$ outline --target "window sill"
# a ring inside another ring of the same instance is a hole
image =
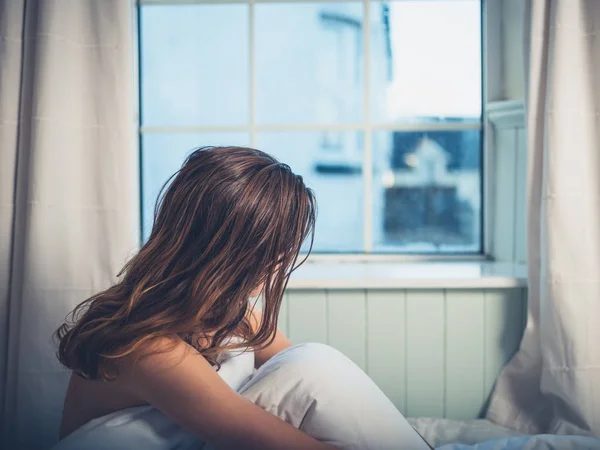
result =
[[[288,289],[296,290],[305,289],[469,289],[492,288],[497,289],[522,288],[527,286],[527,270],[525,264],[490,262],[486,261],[472,262],[428,262],[405,262],[307,262],[293,273],[288,284]]]

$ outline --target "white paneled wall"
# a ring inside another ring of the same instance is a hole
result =
[[[526,183],[527,169],[527,143],[525,127],[524,107],[522,101],[502,101],[488,104],[487,111],[487,117],[492,126],[493,137],[491,151],[489,155],[491,162],[490,176],[494,178],[493,182],[491,227],[492,237],[492,247],[491,252],[496,260],[505,261],[526,262],[526,207],[527,187]]]
[[[498,360],[498,355],[493,353],[498,350],[497,343],[491,343],[487,348],[486,332],[494,330],[486,326],[486,303],[493,303],[498,291],[483,293],[476,291],[447,291],[446,296],[446,343],[447,355],[452,355],[450,363],[447,362],[445,369],[446,382],[445,415],[463,418],[476,417],[481,413],[482,401],[490,390],[495,374],[494,370],[488,372],[486,365],[486,351],[490,348],[493,361]],[[469,385],[469,390],[463,387]]]
[[[425,416],[461,419],[476,418],[482,413],[496,378],[501,368],[517,349],[523,329],[525,289],[461,290],[397,290],[290,290],[286,292],[280,316],[280,327],[294,343],[309,342],[327,343],[340,350],[366,371],[402,412],[409,417]]]

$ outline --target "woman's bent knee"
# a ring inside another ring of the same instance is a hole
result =
[[[337,378],[352,371],[362,371],[355,364],[339,351],[327,345],[318,343],[304,343],[289,348],[279,353],[267,361],[257,372],[247,385],[243,387],[240,393],[247,392],[251,389],[255,389],[259,384],[261,388],[282,390],[287,388],[320,390],[324,387],[328,389],[335,387]]]
[[[407,422],[375,384],[358,366],[337,350],[325,344],[299,344],[285,350],[265,363],[250,382],[240,392],[243,396],[319,440],[330,442],[344,449],[386,449],[397,448],[402,439],[402,423]]]

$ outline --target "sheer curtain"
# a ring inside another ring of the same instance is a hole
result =
[[[487,416],[498,423],[530,433],[590,433],[600,436],[600,88],[600,0],[530,0],[526,8],[528,87],[529,176],[528,215],[529,300],[528,321],[520,350],[500,375]]]
[[[109,285],[137,243],[137,163],[135,143],[133,39],[134,19],[132,2],[124,0],[0,0],[0,414],[0,443],[11,449],[48,448],[56,439],[68,374],[57,364],[51,335],[72,307],[93,293]]]

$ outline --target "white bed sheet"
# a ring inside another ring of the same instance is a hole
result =
[[[420,418],[416,419],[408,419],[408,421],[421,435],[426,440],[435,448],[450,443],[458,443],[471,445],[490,440],[515,436],[519,436],[522,434],[513,430],[496,425],[489,421],[484,419],[456,421],[458,420],[426,418]]]

